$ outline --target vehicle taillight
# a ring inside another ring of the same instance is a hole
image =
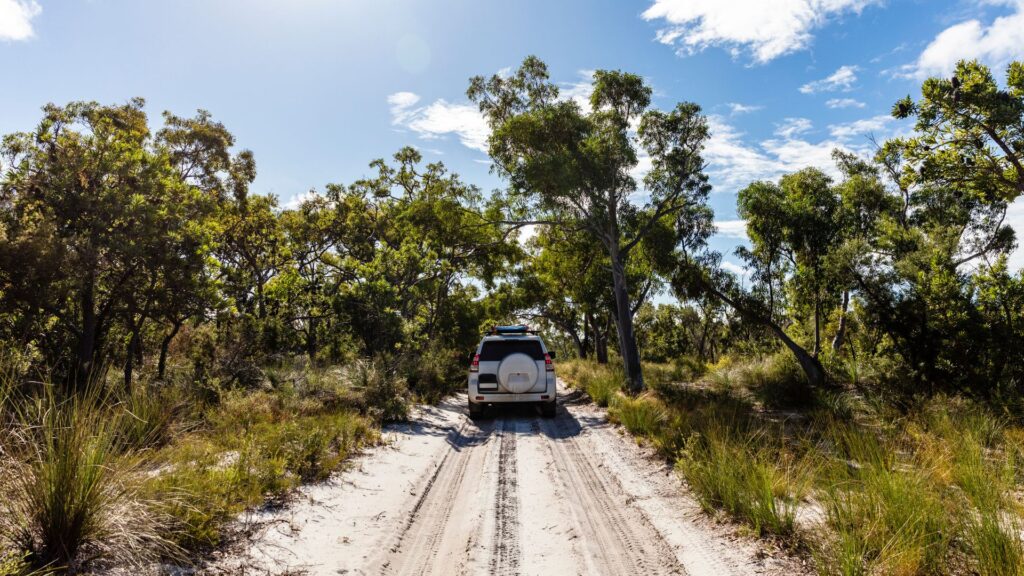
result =
[[[544,358],[546,371],[554,371],[554,368],[553,363],[549,355],[550,354],[545,353]]]
[[[479,372],[479,360],[480,356],[479,354],[475,354],[471,363],[470,372]]]

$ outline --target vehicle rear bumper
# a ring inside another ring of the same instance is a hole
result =
[[[524,393],[520,394],[504,393],[495,393],[491,394],[485,393],[471,393],[469,397],[470,402],[483,404],[498,403],[528,403],[532,402],[536,403],[549,402],[554,401],[555,397],[554,393],[547,392],[541,393]]]

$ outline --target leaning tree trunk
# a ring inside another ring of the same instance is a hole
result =
[[[643,391],[644,383],[639,353],[633,326],[632,308],[629,301],[628,285],[623,261],[617,246],[613,244],[611,252],[613,283],[615,302],[616,324],[627,383],[628,391],[633,394],[637,394]]]
[[[756,312],[716,288],[708,283],[705,287],[714,295],[750,320],[768,327],[772,332],[792,353],[800,365],[811,387],[821,388],[827,386],[829,382],[824,369],[819,360],[790,338],[780,326],[770,318]]]

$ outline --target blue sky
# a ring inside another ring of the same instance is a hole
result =
[[[568,97],[584,98],[590,70],[621,69],[644,75],[655,89],[655,105],[666,109],[682,99],[699,103],[709,116],[714,133],[705,154],[715,188],[711,200],[721,230],[712,245],[728,253],[744,236],[735,214],[735,191],[754,179],[769,179],[809,165],[830,169],[829,151],[836,146],[867,154],[873,148],[868,137],[883,139],[909,129],[887,116],[893,101],[906,94],[917,95],[922,77],[947,73],[958,58],[974,57],[1001,69],[1011,59],[1024,57],[1024,0],[519,0],[515,2],[395,0],[183,0],[156,2],[132,0],[0,0],[0,134],[33,128],[45,103],[90,100],[113,103],[144,96],[154,124],[164,109],[183,115],[204,107],[236,134],[238,145],[255,151],[259,173],[253,191],[278,195],[284,204],[329,182],[350,182],[368,173],[367,162],[412,144],[486,190],[502,185],[490,174],[483,148],[487,128],[464,95],[468,77],[516,66],[529,53],[543,58]],[[1024,233],[1024,202],[1011,208],[1011,219]],[[1024,265],[1024,250],[1014,257],[1015,266]]]

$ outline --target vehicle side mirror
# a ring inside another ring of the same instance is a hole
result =
[[[556,358],[556,352],[553,350],[549,350],[548,353],[549,356],[552,360]]]

